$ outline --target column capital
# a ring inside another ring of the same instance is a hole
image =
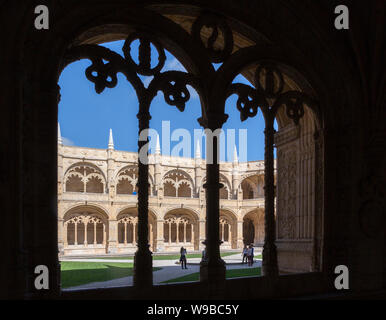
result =
[[[223,124],[227,121],[228,117],[228,115],[224,113],[223,114],[215,113],[210,113],[210,112],[198,119],[199,124],[206,129],[217,130],[215,129],[222,128]]]

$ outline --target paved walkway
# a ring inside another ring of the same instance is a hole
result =
[[[182,269],[180,265],[176,263],[179,260],[153,260],[153,267],[161,267],[162,269],[153,272],[153,284],[159,284],[168,280],[177,278],[186,275],[199,272],[199,263],[202,258],[189,258],[187,265],[187,269]],[[107,281],[90,283],[65,289],[62,290],[75,290],[95,288],[106,288],[128,286],[133,284],[133,277],[129,275],[128,277],[120,278]],[[249,267],[245,264],[241,264],[241,253],[227,256],[221,258],[226,262],[226,269],[242,269]],[[132,263],[134,260],[98,259],[66,259],[66,261],[96,262]],[[261,267],[262,262],[261,259],[255,259],[254,267]],[[258,256],[261,252],[254,253]]]

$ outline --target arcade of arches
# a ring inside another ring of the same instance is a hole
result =
[[[133,253],[137,250],[138,233],[137,200],[137,185],[138,170],[136,166],[137,154],[115,150],[113,146],[106,150],[85,148],[63,145],[59,136],[58,153],[59,174],[58,195],[59,221],[58,226],[60,255],[114,254]],[[203,250],[205,237],[205,192],[202,186],[205,182],[205,161],[199,157],[192,159],[155,155],[161,158],[160,164],[150,165],[149,190],[149,244],[153,252],[177,252],[181,246],[187,247],[188,251]],[[240,249],[246,244],[262,245],[264,241],[264,198],[262,193],[245,191],[244,184],[255,190],[263,190],[262,178],[264,167],[262,160],[247,163],[247,170],[237,163],[221,163],[221,181],[224,185],[221,190],[220,231],[221,249]]]

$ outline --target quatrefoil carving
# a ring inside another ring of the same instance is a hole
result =
[[[114,88],[117,84],[117,73],[114,67],[113,63],[110,62],[104,63],[102,58],[92,58],[92,64],[85,71],[87,79],[95,84],[95,90],[98,94],[104,91],[105,88]]]

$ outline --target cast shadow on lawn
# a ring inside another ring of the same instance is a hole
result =
[[[62,270],[61,275],[61,284],[62,288],[67,288],[75,286],[82,285],[94,282],[106,281],[114,279],[121,278],[133,275],[133,268],[125,266],[115,266],[104,264],[104,268],[86,269],[80,269]]]

